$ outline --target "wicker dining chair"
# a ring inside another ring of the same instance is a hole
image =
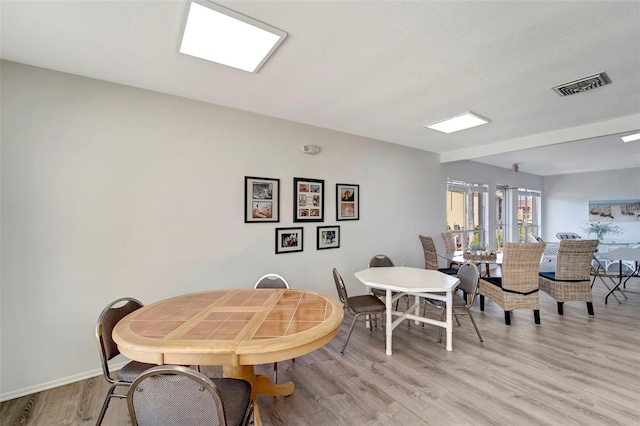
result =
[[[258,280],[254,286],[254,288],[290,288],[288,283],[285,278],[277,274],[270,273],[263,276]],[[273,362],[273,382],[277,384],[278,362]],[[291,362],[295,362],[295,358],[293,358]]]
[[[125,297],[116,300],[108,304],[103,310],[97,320],[95,333],[98,343],[103,375],[110,385],[108,390],[96,423],[97,426],[101,425],[107,409],[112,398],[118,398],[122,399],[128,396],[123,393],[115,393],[115,390],[120,387],[129,387],[136,377],[148,369],[153,368],[156,364],[148,364],[135,361],[131,361],[123,366],[117,373],[117,378],[115,374],[110,371],[109,361],[118,356],[120,352],[117,345],[113,339],[112,334],[113,330],[118,322],[127,315],[144,306],[139,300],[129,297]]]
[[[456,275],[459,269],[449,266],[445,268],[438,268],[438,256],[433,238],[428,236],[420,235],[419,234],[419,238],[422,245],[424,254],[425,262],[425,269],[434,270],[450,275]],[[451,259],[445,258],[449,264],[450,260]]]
[[[373,328],[372,323],[385,313],[386,309],[386,305],[377,297],[369,294],[349,297],[343,280],[341,276],[335,268],[333,268],[333,275],[340,302],[341,302],[346,310],[354,317],[344,344],[340,352],[343,355],[357,319],[363,314],[369,323],[370,332]]]
[[[598,240],[577,240],[562,239],[559,244],[555,272],[539,272],[539,281],[540,289],[554,298],[557,302],[558,315],[563,315],[563,303],[569,301],[579,301],[586,302],[588,314],[594,315],[591,285],[591,264],[594,252],[599,244]]]
[[[486,296],[500,306],[505,312],[505,324],[510,326],[510,311],[517,309],[532,309],[534,313],[534,322],[540,325],[539,276],[540,263],[546,243],[523,243],[507,242],[504,246],[502,268],[502,277],[482,277],[479,283],[480,309],[484,312],[484,300]]]
[[[251,384],[245,380],[229,378],[209,378],[197,371],[183,366],[162,365],[150,369],[135,379],[128,392],[128,407],[133,426],[199,426],[203,425],[220,426],[240,426],[249,425],[252,420],[253,406],[251,395]]]
[[[458,269],[460,266],[460,264],[451,260],[455,254],[457,248],[454,236],[450,231],[446,232],[442,232],[441,235],[444,242],[445,248],[445,257],[447,261],[447,268],[454,268]]]

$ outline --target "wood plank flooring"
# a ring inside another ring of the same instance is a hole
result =
[[[511,327],[505,325],[503,311],[487,300],[485,312],[480,312],[477,301],[473,311],[485,343],[480,343],[468,318],[461,317],[462,326],[454,328],[453,352],[446,352],[444,344],[437,344],[437,327],[400,326],[394,331],[393,356],[385,356],[383,329],[370,332],[360,324],[356,326],[344,356],[339,355],[351,318],[346,316],[341,331],[335,339],[323,348],[295,360],[279,362],[279,381],[293,380],[297,388],[291,397],[259,397],[260,412],[265,425],[546,425],[639,425],[640,420],[640,294],[629,294],[620,306],[612,297],[608,305],[604,304],[605,288],[597,282],[594,288],[595,317],[588,317],[584,303],[565,303],[564,316],[557,315],[555,300],[541,292],[541,326],[534,326],[532,311],[514,311]],[[1,425],[75,425],[94,424],[108,386],[101,376],[0,404]],[[112,400],[103,425],[126,425],[130,423],[125,400]],[[220,367],[206,367],[207,374],[221,375]],[[256,371],[271,375],[271,366],[257,366]],[[640,291],[640,279],[636,279],[628,288]]]

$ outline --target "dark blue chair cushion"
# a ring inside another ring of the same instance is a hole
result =
[[[487,282],[500,288],[502,288],[502,277],[483,277],[482,280]]]
[[[458,271],[458,269],[454,268],[439,268],[438,271],[445,274],[450,275],[457,275]]]
[[[556,280],[555,272],[551,271],[552,272],[541,272],[540,271],[539,276],[552,280]]]

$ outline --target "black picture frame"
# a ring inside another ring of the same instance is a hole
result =
[[[338,183],[336,186],[336,221],[359,220],[359,184],[350,184]]]
[[[275,254],[279,254],[297,252],[303,252],[304,234],[304,229],[301,227],[286,227],[284,228],[275,228]]]
[[[293,214],[294,222],[324,222],[324,180],[313,179],[294,177]]]
[[[317,250],[340,248],[340,226],[336,225],[331,226],[317,226]]]
[[[244,216],[244,223],[250,223],[279,222],[280,192],[280,179],[249,176],[245,176]]]

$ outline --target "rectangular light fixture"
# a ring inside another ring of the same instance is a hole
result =
[[[179,50],[181,53],[254,73],[264,64],[286,37],[287,33],[239,13],[207,1],[188,2],[183,24],[181,42]]]
[[[640,140],[640,133],[635,133],[637,134],[633,134],[621,137],[621,138],[625,143],[633,141]]]
[[[423,126],[431,129],[445,133],[450,133],[474,127],[488,123],[490,121],[486,119],[470,112],[468,112],[449,118]]]

